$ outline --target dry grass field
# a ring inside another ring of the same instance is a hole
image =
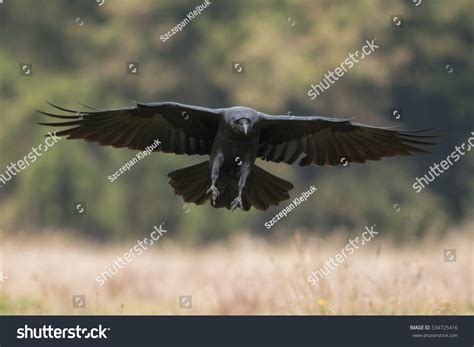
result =
[[[240,314],[341,315],[473,314],[473,224],[461,230],[451,231],[446,239],[427,239],[397,246],[379,236],[359,249],[313,288],[306,279],[311,271],[316,270],[327,257],[336,255],[347,242],[346,238],[336,232],[330,238],[310,237],[294,232],[291,240],[275,244],[245,234],[234,240],[202,247],[183,246],[165,237],[123,268],[101,287],[95,280],[101,270],[108,268],[115,258],[131,248],[134,242],[107,246],[69,239],[54,233],[41,235],[36,238],[3,236],[0,243],[0,269],[6,277],[0,284],[0,314],[152,314],[156,315],[193,314],[232,315]],[[445,248],[457,249],[456,262],[446,262],[442,259]],[[85,307],[73,308],[72,295],[85,295]],[[180,303],[179,295],[191,295],[189,302]]]

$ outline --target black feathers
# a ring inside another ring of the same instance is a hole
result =
[[[400,155],[411,155],[418,152],[426,152],[425,147],[434,144],[428,140],[434,136],[423,135],[423,131],[402,131],[354,123],[349,119],[340,119],[310,116],[306,117],[266,115],[250,108],[240,107],[213,109],[171,102],[137,103],[132,107],[104,110],[83,105],[87,111],[76,111],[48,103],[62,114],[57,114],[39,111],[44,115],[61,120],[56,122],[39,124],[60,128],[58,136],[95,142],[101,145],[142,150],[159,140],[161,144],[154,150],[168,153],[194,155],[210,155],[210,161],[169,173],[170,182],[176,194],[182,196],[185,201],[201,205],[210,199],[213,207],[249,210],[252,206],[260,210],[265,210],[289,198],[289,191],[294,187],[291,183],[274,176],[255,165],[256,158],[277,162],[292,164],[298,161],[300,166],[314,165],[335,166],[350,162],[363,163],[367,161]]]
[[[166,102],[149,104],[137,103],[134,107],[106,110],[97,110],[89,107],[88,111],[77,111],[68,109],[49,103],[53,107],[70,115],[61,115],[38,111],[46,116],[68,120],[63,122],[43,123],[38,124],[56,127],[66,127],[68,128],[57,133],[58,136],[65,136],[69,139],[81,139],[94,142],[104,146],[112,146],[118,148],[126,147],[131,149],[142,150],[158,139],[163,144],[155,150],[168,153],[185,154],[209,154],[217,129],[219,118],[216,110],[179,104],[177,103]]]
[[[344,120],[320,117],[277,116],[265,115],[259,143],[258,157],[268,161],[281,162],[291,164],[302,155],[299,165],[304,166],[314,164],[322,166],[337,166],[344,162],[364,163],[368,160],[379,160],[383,157],[392,157],[398,155],[411,155],[416,152],[428,152],[421,146],[429,146],[435,143],[425,141],[436,136],[420,135],[421,131],[399,131],[389,128],[375,127]]]

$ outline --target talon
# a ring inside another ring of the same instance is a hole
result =
[[[232,212],[234,210],[238,207],[240,207],[241,210],[243,210],[243,205],[242,200],[240,196],[237,197],[237,198],[233,200],[230,207]]]
[[[215,185],[211,185],[211,187],[206,191],[206,195],[209,195],[207,194],[212,193],[212,202],[215,207],[216,200],[219,194],[219,192]]]

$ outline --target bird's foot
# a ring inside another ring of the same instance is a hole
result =
[[[215,185],[211,185],[211,187],[206,191],[206,195],[208,195],[210,192],[212,195],[212,202],[214,206],[217,198],[219,194],[219,192]]]
[[[239,195],[238,197],[233,200],[230,207],[231,211],[235,210],[238,207],[240,207],[241,210],[243,210],[243,205],[241,196]]]

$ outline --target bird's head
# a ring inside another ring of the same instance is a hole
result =
[[[251,126],[251,122],[250,119],[246,118],[241,118],[236,121],[238,129],[246,135],[247,135]]]
[[[245,136],[251,135],[254,131],[256,127],[257,119],[257,112],[253,110],[244,108],[236,108],[230,115],[230,125],[234,133]]]

